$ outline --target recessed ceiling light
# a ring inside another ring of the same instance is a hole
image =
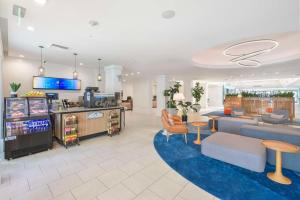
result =
[[[163,12],[162,13],[162,17],[166,19],[170,19],[174,17],[176,13],[175,12],[174,10],[167,10]]]
[[[137,72],[138,76],[140,73],[141,72]]]
[[[275,72],[276,75],[280,74],[278,73],[280,72]]]
[[[25,56],[21,54],[19,56],[20,58],[24,58]]]
[[[129,74],[132,76],[135,74],[132,72]]]
[[[125,74],[125,76],[128,76],[130,74]]]
[[[29,31],[34,31],[36,29],[34,27],[30,26],[28,26],[27,29]]]
[[[41,5],[45,5],[47,2],[47,0],[34,0],[35,2]]]
[[[123,81],[124,82],[126,82],[125,78]]]
[[[85,64],[81,62],[80,61],[79,65],[82,66]]]

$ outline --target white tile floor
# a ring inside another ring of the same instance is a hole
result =
[[[21,158],[9,161],[4,160],[0,162],[0,173],[1,177],[0,192],[0,200],[6,200],[23,199],[38,200],[42,199],[71,200],[129,200],[133,199],[140,200],[166,200],[170,199],[179,200],[191,200],[214,199],[214,197],[191,183],[179,175],[163,162],[153,147],[153,138],[160,128],[160,122],[159,118],[152,115],[143,115],[130,112],[126,112],[126,128],[122,134],[117,136],[111,137],[104,136],[88,140],[82,141],[80,146],[76,146],[66,149],[58,145],[52,150]]]

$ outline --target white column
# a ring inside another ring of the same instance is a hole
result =
[[[0,33],[0,156],[1,158],[5,155],[3,153],[4,145],[3,132],[2,124],[3,126],[3,115],[2,117],[3,109],[3,60],[4,58],[3,49],[1,37],[1,30]]]
[[[185,101],[189,101],[192,102],[192,93],[191,91],[192,87],[192,83],[191,79],[185,79],[183,80],[184,82],[184,91]]]
[[[166,99],[163,94],[164,90],[168,88],[169,86],[168,76],[164,75],[160,75],[156,77],[157,87],[157,107],[156,112],[157,116],[160,116],[161,114],[161,110],[165,108],[166,104]]]
[[[105,91],[106,93],[110,93],[121,92],[122,90],[122,82],[121,78],[123,67],[119,65],[112,65],[104,67],[105,77]]]

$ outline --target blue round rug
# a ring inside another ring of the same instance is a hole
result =
[[[276,183],[268,179],[266,173],[275,170],[273,166],[267,164],[264,173],[257,173],[220,161],[207,157],[201,154],[201,146],[193,144],[193,142],[196,138],[196,134],[188,134],[188,143],[186,146],[182,135],[171,135],[168,143],[166,140],[166,136],[162,135],[162,130],[156,134],[154,141],[154,145],[158,153],[167,164],[184,177],[196,185],[208,192],[221,199],[226,199],[231,200],[235,199],[276,200],[290,199],[295,200],[300,199],[300,176],[296,173],[290,170],[283,169],[283,173],[294,182],[290,185],[284,185]],[[207,130],[203,130],[201,137],[203,139],[211,133]]]

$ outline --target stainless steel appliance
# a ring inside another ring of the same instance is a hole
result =
[[[84,94],[84,107],[89,108],[106,108],[118,106],[118,101],[115,95],[116,94],[102,93],[99,92],[97,87],[87,87]]]

